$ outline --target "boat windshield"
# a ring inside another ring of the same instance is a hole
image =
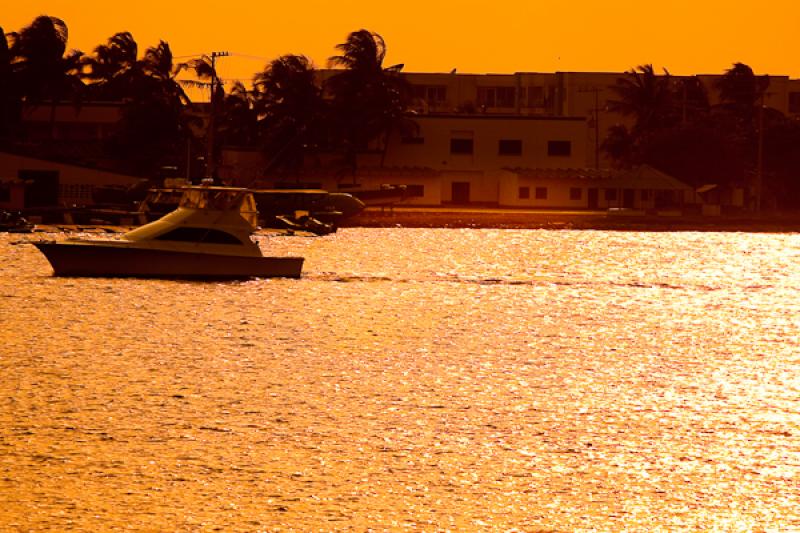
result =
[[[203,209],[225,211],[236,210],[253,227],[257,227],[257,208],[252,193],[242,189],[196,188],[185,190],[180,202],[180,207],[194,209]]]

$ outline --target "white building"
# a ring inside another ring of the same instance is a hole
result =
[[[500,185],[499,205],[511,207],[607,210],[605,209],[648,210],[664,210],[677,208],[700,202],[693,188],[650,166],[644,165],[631,171],[561,168],[557,169],[529,168],[506,169],[499,172],[497,180]]]
[[[306,185],[331,190],[351,191],[376,189],[386,185],[405,185],[411,196],[407,205],[489,205],[524,208],[595,209],[622,208],[644,210],[681,206],[698,200],[691,187],[651,167],[643,167],[632,172],[587,168],[587,129],[591,126],[584,117],[483,114],[450,114],[438,113],[414,116],[418,129],[414,135],[395,134],[389,137],[386,149],[359,155],[357,175],[336,176],[326,171],[324,163],[314,172],[305,172],[302,177]],[[225,159],[230,162],[246,160],[241,154],[229,153]],[[261,162],[251,161],[252,169],[260,168]]]
[[[87,167],[40,159],[12,153],[0,152],[0,208],[17,209],[46,206],[54,206],[93,205],[93,191],[99,187],[129,187],[139,183],[140,178]],[[12,202],[11,190],[14,185],[22,183],[26,193]]]
[[[370,170],[363,172],[362,180],[367,178],[371,187],[385,183],[396,183],[400,179],[406,180],[404,184],[414,186],[418,198],[411,201],[417,203],[498,203],[500,191],[496,170],[509,167],[554,168],[573,168],[582,166],[585,159],[585,134],[586,124],[584,118],[480,115],[429,115],[415,117],[419,132],[411,136],[394,135],[390,137],[385,153],[362,156],[360,164]],[[380,175],[381,162],[383,167],[425,169],[419,179],[410,172],[403,172],[400,176]]]

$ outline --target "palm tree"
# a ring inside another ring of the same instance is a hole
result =
[[[634,118],[633,134],[637,136],[644,136],[657,129],[674,125],[676,116],[670,74],[665,68],[663,76],[656,76],[652,64],[646,64],[626,72],[626,76],[617,80],[617,84],[610,88],[617,94],[619,99],[609,101],[609,110]]]
[[[145,52],[144,56],[140,63],[143,71],[149,81],[150,88],[156,92],[156,96],[179,106],[189,104],[190,100],[178,81],[177,76],[183,67],[174,63],[173,56],[169,44],[165,41],[161,40],[157,46],[148,48]]]
[[[724,109],[736,115],[744,121],[752,123],[758,107],[763,104],[763,98],[770,83],[769,76],[756,76],[748,65],[741,63],[735,63],[733,67],[727,70],[723,76],[717,81],[716,86],[719,91],[720,99]]]
[[[315,150],[323,140],[325,129],[325,106],[320,87],[316,84],[316,74],[313,65],[309,59],[300,55],[284,55],[270,62],[263,70],[254,77],[254,102],[261,126],[262,142],[269,159],[268,170],[296,172],[300,169],[305,155]]]
[[[20,97],[13,74],[12,67],[12,56],[10,52],[6,35],[0,26],[0,143],[7,142],[12,138],[15,130],[19,123],[20,113]]]
[[[130,91],[137,85],[136,80],[141,78],[142,74],[138,61],[138,45],[130,32],[118,32],[109,38],[107,44],[96,46],[93,56],[88,56],[83,60],[86,71],[84,75],[90,82],[90,91],[94,98],[113,100],[119,100],[130,95]]]
[[[394,130],[413,126],[407,117],[407,110],[413,96],[409,83],[399,74],[403,67],[402,63],[384,68],[383,63],[386,53],[386,46],[382,37],[376,33],[361,29],[350,34],[345,42],[337,45],[340,54],[329,58],[331,66],[344,68],[328,80],[328,89],[333,97],[334,119],[341,136],[346,163],[355,174],[357,152],[366,149],[371,141],[379,139],[385,152],[390,133]]]
[[[12,58],[12,69],[25,101],[30,104],[37,105],[48,99],[52,102],[51,115],[51,133],[54,122],[56,105],[65,98],[72,98],[76,104],[80,102],[84,86],[81,80],[82,61],[83,53],[78,50],[67,51],[68,29],[63,20],[48,16],[38,16],[31,24],[12,36],[10,51]]]
[[[124,162],[127,171],[148,176],[154,176],[163,165],[173,166],[182,160],[183,148],[187,139],[191,136],[190,125],[191,120],[185,109],[191,102],[176,78],[181,68],[174,64],[169,44],[161,40],[158,45],[147,49],[143,58],[136,61],[124,76],[128,88],[124,96],[129,99],[123,111],[123,115],[111,144],[112,153]]]
[[[224,99],[219,128],[220,144],[247,147],[255,146],[258,139],[258,116],[255,110],[255,103],[254,92],[247,89],[243,83],[236,81]]]
[[[730,122],[731,140],[741,152],[748,155],[749,162],[746,166],[746,173],[750,175],[754,191],[753,200],[755,209],[760,211],[765,179],[764,173],[765,163],[763,158],[766,139],[770,138],[769,131],[780,125],[784,118],[778,110],[765,108],[764,99],[770,83],[769,76],[756,76],[748,65],[741,63],[736,63],[717,81],[716,86],[719,91],[721,103],[718,107],[720,119]]]
[[[611,159],[615,165],[622,167],[627,167],[637,162],[636,147],[635,140],[632,134],[625,125],[619,124],[615,124],[609,128],[606,137],[601,144],[601,148]]]

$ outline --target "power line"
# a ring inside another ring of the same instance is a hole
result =
[[[265,56],[259,56],[250,54],[246,54],[237,52],[226,52],[227,56],[247,59],[254,60],[265,61],[269,61],[273,59]],[[195,58],[205,56],[209,56],[209,54],[204,52],[200,52],[198,53],[181,55],[179,56],[173,56],[174,59]]]
[[[248,54],[244,54],[236,52],[232,52],[231,55],[235,57],[239,57],[247,59],[263,61],[269,61],[272,59],[264,56],[257,56]]]

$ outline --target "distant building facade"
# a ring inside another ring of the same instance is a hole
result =
[[[329,173],[325,161],[309,162],[303,180],[312,186],[336,190],[352,189],[355,184],[372,189],[388,184],[396,184],[410,186],[414,193],[410,203],[433,205],[445,203],[465,204],[472,203],[496,204],[500,201],[496,170],[508,167],[557,168],[576,168],[584,166],[585,156],[585,120],[580,117],[560,117],[469,115],[419,115],[414,118],[418,129],[413,135],[402,135],[396,132],[390,136],[385,149],[358,155],[357,176]],[[275,183],[276,179],[258,173],[264,166],[260,154],[229,150],[224,152],[220,173],[223,180],[243,185],[254,181]]]
[[[93,141],[101,141],[110,137],[113,131],[122,117],[122,105],[118,102],[86,102],[78,104],[62,102],[54,105],[43,104],[36,106],[25,106],[22,118],[26,142],[35,142],[52,141],[70,143]]]
[[[391,134],[386,145],[359,155],[356,176],[338,173],[326,154],[309,160],[300,182],[330,189],[376,188],[384,184],[407,185],[413,193],[410,204],[429,205],[454,204],[486,204],[515,206],[592,208],[630,202],[629,174],[607,170],[611,165],[599,148],[612,125],[630,123],[630,119],[610,111],[608,103],[617,97],[612,88],[626,73],[578,72],[491,74],[452,73],[403,73],[414,93],[411,117],[419,127],[414,134]],[[77,107],[72,104],[45,105],[25,110],[23,121],[28,142],[46,141],[63,148],[64,155],[75,154],[93,168],[60,171],[57,188],[59,204],[88,202],[93,186],[130,182],[133,178],[100,171],[104,166],[99,150],[91,150],[108,139],[122,115],[122,103],[87,103]],[[219,174],[224,181],[239,185],[278,183],[286,177],[267,176],[265,161],[259,152],[228,148],[223,151]],[[800,117],[800,81],[772,75],[764,104],[788,115]],[[0,179],[19,180],[21,168],[9,154],[0,154]],[[712,104],[719,102],[715,84],[722,75],[699,75]],[[633,188],[640,191],[634,205],[647,206],[648,187]],[[200,118],[207,116],[208,107],[198,103],[193,110]],[[321,80],[331,76],[334,71],[320,71]],[[587,185],[586,176],[595,176],[595,185]],[[42,171],[54,172],[42,162]],[[197,155],[187,152],[187,162]],[[619,187],[608,183],[617,178]],[[676,191],[684,188],[676,183]]]
[[[617,171],[606,169],[564,169],[530,168],[501,170],[497,180],[500,184],[500,204],[509,207],[605,210],[611,209],[647,211],[668,210],[703,203],[693,188],[670,176],[647,165],[643,165],[633,170]]]
[[[596,168],[609,166],[599,148],[609,128],[617,124],[629,124],[631,120],[609,110],[609,102],[619,98],[612,88],[626,73],[583,72],[528,73],[521,72],[509,74],[404,73],[405,78],[412,84],[415,98],[414,110],[422,115],[461,113],[506,116],[582,117],[586,121],[585,140],[585,166]],[[770,75],[770,85],[764,97],[764,105],[775,109],[788,116],[800,117],[800,79]],[[714,85],[723,75],[697,75],[708,93],[710,105],[719,104],[719,95]],[[676,81],[685,77],[673,76]]]
[[[9,209],[18,210],[27,208],[60,206],[61,207],[94,205],[93,194],[98,187],[129,187],[139,183],[141,178],[91,168],[4,152],[0,152],[0,209]]]

